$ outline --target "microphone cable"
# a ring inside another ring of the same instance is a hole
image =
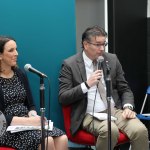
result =
[[[95,103],[98,89],[98,87],[99,81],[96,86],[95,96],[94,97],[94,101],[92,113],[92,121],[93,133],[94,131],[94,117]],[[100,70],[102,69],[102,64],[101,64],[104,60],[103,56],[99,56],[98,60],[98,64],[97,69],[101,69]],[[96,138],[94,135],[94,143],[96,143]],[[95,119],[96,119],[96,118],[95,117]]]
[[[96,90],[94,98],[94,101],[92,113],[92,121],[93,133],[94,131],[94,117],[95,103],[98,89],[98,85],[97,83]],[[96,136],[94,134],[94,143],[96,143]]]

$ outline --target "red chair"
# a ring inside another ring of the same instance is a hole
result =
[[[0,150],[16,150],[16,149],[8,147],[0,147]]]
[[[87,132],[83,130],[79,130],[75,135],[76,136],[72,136],[70,131],[71,121],[71,107],[69,106],[63,106],[62,110],[63,108],[64,123],[66,134],[69,140],[75,143],[80,144],[91,146],[94,146],[95,144],[95,136],[91,135],[93,134],[87,133]],[[129,142],[129,140],[127,136],[121,132],[120,133],[120,137],[119,135],[117,146],[118,146],[125,143]]]

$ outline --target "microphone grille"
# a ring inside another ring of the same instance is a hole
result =
[[[103,56],[99,56],[97,60],[97,61],[102,63],[104,61],[104,57]]]
[[[31,66],[30,64],[26,64],[24,67],[25,70],[28,71],[30,70],[28,69],[32,67]]]

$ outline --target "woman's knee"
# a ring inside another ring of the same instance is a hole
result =
[[[66,135],[61,135],[63,136],[55,137],[54,140],[56,150],[62,150],[60,149],[67,150],[68,150],[68,139]]]
[[[45,146],[48,144],[48,148],[52,149],[50,150],[55,150],[55,147],[53,138],[49,136],[47,140],[47,138],[45,138]],[[38,150],[41,150],[41,143],[38,148]],[[47,142],[48,140],[48,143]]]
[[[56,137],[54,140],[56,141],[63,142],[67,143],[68,141],[68,139],[66,135],[61,135],[63,136]]]
[[[48,140],[48,145],[54,145],[54,141],[53,137],[50,137],[49,135]],[[45,138],[46,144],[47,142],[47,138]]]

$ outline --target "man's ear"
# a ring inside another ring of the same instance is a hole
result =
[[[2,59],[2,55],[1,57],[2,53],[0,51],[0,60]]]
[[[83,43],[84,49],[87,49],[88,44],[87,41],[84,41]]]

